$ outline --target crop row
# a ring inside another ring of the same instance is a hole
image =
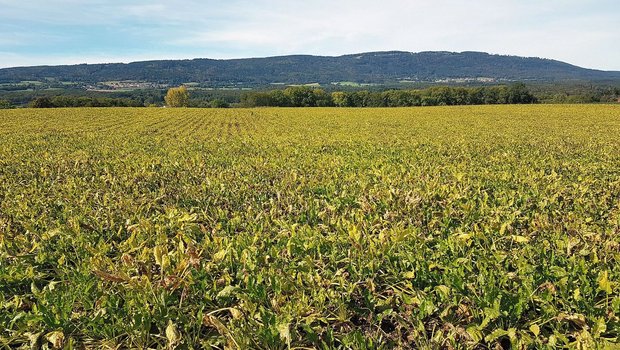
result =
[[[315,348],[522,348],[593,347],[620,342],[620,108],[613,106],[487,106],[403,109],[97,109],[13,110],[0,112],[0,343],[3,347],[96,348],[156,347],[258,349]]]

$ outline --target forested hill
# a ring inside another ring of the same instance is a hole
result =
[[[368,53],[331,57],[301,55],[260,58],[221,60],[205,59],[145,61],[126,64],[91,64],[10,68],[0,69],[0,83],[10,83],[24,81],[48,81],[53,80],[86,83],[94,83],[108,81],[135,81],[166,84],[176,84],[192,82],[222,86],[226,85],[249,86],[272,84],[294,84],[350,82],[365,84],[382,84],[406,81],[425,82],[460,82],[477,81],[481,82],[528,81],[554,82],[565,81],[620,81],[620,72],[601,71],[582,68],[562,62],[548,59],[495,55],[477,52],[428,52],[414,53],[393,51]]]

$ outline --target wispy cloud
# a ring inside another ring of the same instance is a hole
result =
[[[231,0],[224,2],[209,0],[149,0],[122,1],[118,0],[59,0],[52,2],[40,0],[22,1],[0,0],[0,50],[12,54],[0,56],[0,66],[14,65],[13,56],[28,57],[28,62],[49,63],[55,59],[83,57],[84,61],[99,58],[122,60],[133,57],[165,58],[184,57],[211,57],[215,58],[248,57],[301,53],[334,55],[376,50],[405,50],[410,51],[443,50],[456,51],[475,50],[496,53],[553,58],[588,67],[620,70],[620,50],[615,49],[615,43],[620,42],[620,32],[614,29],[620,21],[620,8],[612,0],[548,0],[544,2],[532,0],[473,0],[468,2],[453,0],[385,0],[381,1],[359,0],[317,0],[304,2],[279,0]]]

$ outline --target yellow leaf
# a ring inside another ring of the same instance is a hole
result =
[[[442,285],[438,285],[440,286],[436,286],[435,289],[442,297],[447,298],[449,295],[451,290],[448,286]]]
[[[519,243],[527,243],[529,242],[529,238],[523,236],[513,235],[511,237],[514,242]]]
[[[501,226],[499,231],[500,235],[503,235],[508,227],[509,227],[510,223],[506,222],[508,223],[503,223]]]
[[[402,274],[403,278],[408,279],[414,279],[415,277],[415,272],[413,271],[407,271],[409,272],[405,272]]]
[[[286,341],[288,345],[289,343],[290,345],[291,338],[289,324],[287,323],[282,323],[277,326],[278,331],[281,339]]]
[[[349,230],[349,238],[354,241],[354,242],[359,243],[361,239],[361,233],[357,228],[356,226],[352,226]]]
[[[65,339],[64,333],[61,331],[56,331],[49,333],[46,335],[46,339],[51,343],[54,349],[61,349],[63,346]]]
[[[599,274],[598,284],[599,286],[599,290],[604,291],[607,295],[612,294],[612,291],[613,292],[611,283],[608,278],[608,271],[603,272]]]
[[[459,240],[465,241],[469,240],[472,236],[472,234],[461,233],[461,234],[456,235],[456,238]]]
[[[213,255],[213,260],[214,262],[218,262],[222,261],[225,257],[227,253],[228,252],[224,249],[219,251]]]
[[[165,332],[166,337],[168,341],[168,347],[170,348],[174,348],[177,343],[178,343],[180,339],[180,335],[175,324],[170,320],[169,319]]]
[[[243,313],[239,310],[235,308],[230,308],[230,312],[234,320],[235,319],[239,319],[243,318]]]
[[[534,324],[532,324],[529,328],[532,333],[537,337],[540,333],[540,329],[538,325]]]
[[[160,266],[163,264],[163,255],[165,254],[164,249],[164,248],[158,245],[159,246],[155,246],[153,250],[153,254],[155,259],[156,264]]]

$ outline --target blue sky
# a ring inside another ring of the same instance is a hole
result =
[[[590,68],[620,71],[620,5],[617,0],[476,0],[465,1],[445,0],[374,0],[287,0],[229,0],[225,1],[129,0],[0,0],[0,67],[33,65],[120,62],[155,59],[258,57],[291,54],[337,55],[370,51],[399,50],[416,52],[433,50],[452,51],[483,51],[493,53],[551,58]]]

